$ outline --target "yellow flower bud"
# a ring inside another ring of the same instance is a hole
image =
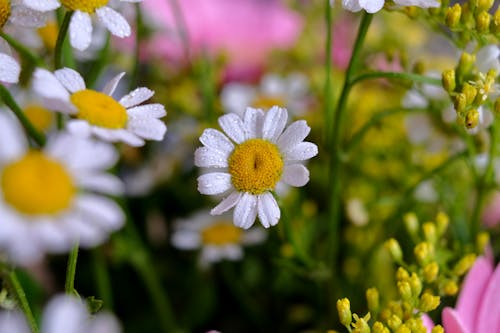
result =
[[[416,273],[412,273],[410,277],[409,281],[411,288],[412,294],[416,296],[420,295],[420,294],[422,290],[422,282],[421,280]]]
[[[417,217],[415,213],[411,212],[405,214],[403,218],[407,231],[412,235],[416,235],[418,232],[419,226],[419,222]]]
[[[478,32],[485,33],[489,31],[489,28],[491,19],[491,15],[486,11],[481,11],[476,17],[476,28]]]
[[[445,16],[445,21],[447,26],[452,29],[456,28],[459,24],[461,18],[462,10],[461,6],[458,3],[453,6],[447,8]]]
[[[357,314],[353,315],[355,322],[352,324],[353,328],[352,333],[370,333],[370,327],[368,324],[368,322],[370,318],[370,313],[367,313],[363,318],[359,318]]]
[[[461,258],[458,262],[453,269],[453,271],[456,275],[461,276],[465,274],[472,266],[474,263],[476,259],[476,255],[474,254],[469,254]]]
[[[426,240],[431,243],[435,244],[437,240],[436,226],[434,223],[430,222],[427,222],[423,224],[422,228],[424,235],[425,240]]]
[[[368,310],[375,313],[378,312],[379,308],[379,293],[377,289],[378,288],[370,288],[366,290],[366,295]]]
[[[439,296],[435,296],[427,292],[426,292],[424,293],[423,293],[420,299],[420,302],[419,307],[422,312],[427,312],[431,311],[435,309],[439,306],[440,302],[440,298]]]
[[[437,263],[436,262],[432,262],[424,266],[423,271],[423,276],[426,282],[430,283],[436,280],[437,276],[439,272],[439,267]]]
[[[458,64],[457,71],[459,75],[457,76],[461,77],[466,74],[470,72],[475,62],[475,55],[470,54],[465,52],[464,51],[461,55],[460,59]]]
[[[500,8],[498,8],[495,12],[493,17],[493,21],[490,28],[491,32],[495,34],[499,34],[500,32]]]
[[[402,251],[400,246],[396,239],[392,238],[388,240],[387,240],[384,245],[387,250],[388,250],[392,257],[395,262],[401,262],[403,257]]]
[[[444,283],[443,287],[443,291],[445,295],[452,296],[456,295],[458,291],[458,286],[456,282],[451,280],[446,280]]]
[[[488,11],[493,5],[494,1],[495,0],[477,0],[477,8],[480,10]]]
[[[441,325],[437,325],[435,326],[434,326],[431,332],[432,333],[445,333],[444,329]]]
[[[402,299],[408,301],[412,298],[412,289],[409,282],[407,281],[398,281],[397,284],[398,291]]]
[[[470,109],[472,110],[468,110],[465,116],[465,124],[466,128],[470,129],[474,128],[478,125],[479,121],[479,112],[475,109]]]
[[[352,321],[352,316],[350,308],[350,303],[349,299],[345,298],[337,300],[337,309],[339,317],[340,323],[346,327],[349,327]]]
[[[426,242],[421,242],[415,246],[414,251],[415,256],[420,265],[424,265],[430,261],[432,259],[433,255],[433,248],[430,243]]]
[[[442,84],[445,90],[449,93],[453,92],[455,90],[456,86],[455,70],[454,69],[451,69],[443,71],[442,76]]]
[[[437,232],[439,236],[442,236],[447,229],[449,224],[449,218],[445,213],[441,212],[439,212],[436,217],[436,220]]]
[[[372,333],[390,333],[390,330],[386,327],[379,321],[378,321],[374,323],[372,327]]]
[[[406,324],[404,324],[400,326],[396,329],[395,333],[411,333],[411,332],[410,328],[405,325]]]
[[[485,252],[485,250],[488,245],[490,241],[490,235],[486,232],[480,232],[477,237],[476,243],[477,245],[477,252],[481,254]]]
[[[410,275],[409,274],[403,267],[399,267],[396,272],[396,277],[397,281],[403,281],[409,279]]]
[[[466,97],[467,105],[469,105],[473,103],[478,93],[477,89],[475,87],[468,83],[464,83],[463,87],[462,88],[462,93],[464,93]]]
[[[465,94],[463,93],[459,93],[454,96],[453,99],[454,106],[457,113],[460,113],[464,111],[467,104],[467,98]]]
[[[402,322],[401,318],[395,315],[393,315],[388,319],[387,324],[391,330],[395,331],[400,325],[401,327]]]

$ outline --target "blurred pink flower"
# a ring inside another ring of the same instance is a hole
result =
[[[334,65],[340,69],[345,70],[347,67],[351,58],[352,48],[354,42],[356,30],[355,25],[355,20],[352,16],[348,15],[343,15],[335,21],[333,28],[332,53],[332,58]]]
[[[301,16],[286,7],[281,0],[176,0],[181,14],[182,25],[177,24],[180,19],[174,16],[171,4],[176,2],[165,0],[149,0],[143,2],[143,10],[157,27],[156,31],[143,49],[146,57],[156,56],[176,61],[187,61],[182,38],[184,28],[188,44],[190,57],[205,53],[209,55],[226,54],[228,61],[229,70],[237,72],[260,68],[263,64],[273,49],[286,49],[292,47],[301,31],[303,25]]]
[[[446,333],[469,333],[500,332],[500,302],[497,300],[500,295],[500,263],[494,270],[492,260],[484,257],[479,257],[467,275],[465,279],[455,308],[445,307],[442,313],[442,324]],[[424,317],[424,322],[430,333],[433,324]]]
[[[483,213],[482,218],[483,225],[490,228],[494,227],[500,223],[500,190],[494,193],[489,202],[484,209]]]

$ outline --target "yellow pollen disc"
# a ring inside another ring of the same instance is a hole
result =
[[[116,129],[125,128],[128,119],[125,107],[124,107],[111,97],[103,93],[87,89],[76,92],[70,96],[71,102],[75,105],[78,110],[77,117],[87,121],[91,124],[97,126],[112,129]]]
[[[0,186],[3,192],[4,200],[18,211],[22,213],[31,215],[46,214],[55,214],[62,211],[70,206],[74,197],[76,190],[71,177],[63,166],[58,162],[38,151],[30,151],[23,157],[17,161],[7,165],[0,176]]]
[[[254,108],[258,108],[266,110],[274,106],[286,107],[285,106],[285,104],[284,99],[280,96],[269,96],[259,95],[253,100],[252,105]]]
[[[11,8],[10,1],[8,0],[0,0],[0,28],[2,28],[6,23],[11,13]]]
[[[24,112],[26,116],[30,121],[38,130],[45,131],[49,129],[52,123],[54,118],[54,113],[39,105],[30,104],[24,108]]]
[[[232,183],[237,190],[241,192],[248,192],[254,194],[261,194],[274,188],[281,176],[284,164],[278,147],[274,144],[263,139],[250,139],[237,146],[229,157],[229,171]]]
[[[50,50],[54,50],[55,48],[56,43],[59,29],[57,23],[54,21],[49,21],[45,26],[37,29],[37,32],[43,43],[46,48]]]
[[[77,10],[91,14],[92,14],[96,11],[95,10],[104,6],[106,6],[109,0],[62,0],[61,2],[63,6],[65,6],[68,10],[75,11]]]
[[[202,230],[201,235],[203,244],[210,245],[219,245],[236,244],[240,243],[241,237],[241,229],[234,226],[234,225],[224,222],[218,222]]]

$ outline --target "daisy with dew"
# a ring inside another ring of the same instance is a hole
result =
[[[225,260],[233,261],[242,259],[243,255],[243,246],[262,243],[265,239],[266,235],[261,228],[253,228],[249,230],[242,230],[234,225],[231,220],[231,216],[227,213],[216,217],[210,216],[208,211],[201,211],[186,219],[181,219],[175,222],[171,242],[177,248],[183,250],[194,250],[202,248],[199,260],[201,266],[206,267],[213,263]]]
[[[154,92],[148,88],[142,87],[136,89],[123,97],[118,101],[111,97],[120,80],[125,73],[121,73],[114,77],[100,92],[86,88],[83,78],[78,72],[68,68],[63,68],[52,73],[44,69],[38,69],[34,72],[33,89],[44,99],[44,103],[47,108],[75,116],[67,122],[67,127],[70,132],[76,135],[86,137],[93,135],[103,140],[113,142],[121,141],[132,146],[141,146],[145,144],[144,139],[162,141],[167,129],[166,125],[159,118],[165,117],[166,113],[163,105],[155,103],[151,104],[139,105],[153,96]]]
[[[50,11],[56,9],[62,5],[69,11],[73,12],[69,25],[69,37],[71,46],[79,50],[84,50],[91,44],[93,26],[92,25],[92,16],[96,15],[99,19],[113,35],[122,38],[130,36],[131,32],[130,26],[122,15],[108,6],[109,0],[47,0],[43,1],[37,0],[23,0],[26,6],[39,11]],[[143,0],[119,0],[123,2],[137,3]]]
[[[257,216],[263,226],[267,228],[278,223],[280,216],[280,209],[272,193],[280,182],[296,187],[303,186],[309,181],[309,171],[302,163],[318,154],[317,145],[303,141],[311,129],[304,120],[295,121],[286,128],[288,113],[286,109],[275,106],[266,111],[248,107],[242,117],[232,113],[221,116],[218,121],[225,134],[215,129],[210,128],[201,133],[200,142],[204,145],[195,151],[195,166],[211,169],[198,178],[198,190],[204,195],[228,195],[211,211],[211,215],[219,215],[234,207],[233,219],[236,226],[247,229],[252,226]]]
[[[105,241],[110,233],[120,228],[124,222],[124,216],[119,206],[113,201],[98,193],[117,195],[122,193],[123,185],[120,180],[104,171],[114,165],[118,156],[113,146],[102,142],[77,137],[63,133],[50,137],[44,149],[31,149],[20,125],[10,114],[0,113],[0,200],[0,220],[2,224],[0,231],[0,252],[5,253],[10,261],[23,265],[36,262],[46,253],[65,253],[78,243],[85,247],[93,247]]]
[[[41,332],[46,333],[119,333],[122,331],[119,323],[115,316],[109,313],[104,312],[100,312],[94,315],[90,314],[85,304],[77,298],[66,295],[56,295],[50,301],[45,308],[43,314]],[[31,331],[23,314],[17,311],[2,311],[0,314],[0,332],[19,333],[30,333]]]
[[[364,10],[369,13],[375,13],[381,10],[385,4],[385,0],[342,0],[342,5],[344,9],[354,12],[357,12],[363,9]],[[394,3],[399,6],[415,6],[424,8],[440,7],[440,2],[436,0],[394,0]],[[334,0],[330,0],[331,3],[333,6]]]

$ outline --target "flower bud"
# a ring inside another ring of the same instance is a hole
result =
[[[494,0],[477,0],[477,8],[480,10],[487,11],[493,6]]]
[[[451,69],[443,71],[442,76],[442,84],[445,90],[449,93],[450,93],[454,91],[456,87],[455,71],[454,69]]]
[[[489,31],[489,28],[491,19],[491,15],[486,11],[481,11],[476,17],[476,27],[477,31],[481,33],[485,33]]]
[[[372,327],[372,333],[390,333],[390,330],[386,327],[379,321],[378,321],[374,323]]]
[[[413,295],[417,296],[420,295],[420,294],[422,290],[422,284],[421,280],[416,273],[412,273],[409,280],[409,283],[411,287],[411,291]]]
[[[459,25],[461,17],[462,11],[461,7],[458,3],[453,6],[447,8],[445,16],[445,22],[447,26],[451,29],[455,28]]]
[[[352,332],[355,333],[370,333],[370,325],[369,327],[368,322],[370,319],[370,313],[369,313],[362,318],[359,318],[357,314],[353,315],[355,322],[352,324],[353,328]]]
[[[398,291],[400,295],[403,300],[408,301],[412,298],[412,292],[410,284],[408,281],[398,281],[397,284]]]
[[[396,273],[396,277],[397,281],[403,281],[409,279],[410,275],[409,274],[403,267],[399,267]]]
[[[419,305],[419,309],[423,312],[427,312],[431,311],[435,309],[439,306],[440,302],[440,298],[439,296],[435,296],[427,292],[421,296]]]
[[[456,282],[451,280],[446,280],[443,285],[443,291],[445,295],[452,296],[456,295],[458,291],[458,286]]]
[[[426,242],[421,242],[415,246],[414,251],[415,256],[420,265],[424,265],[430,261],[432,259],[433,255],[433,248],[432,248],[430,243]]]
[[[405,214],[403,219],[407,230],[409,234],[414,236],[418,234],[419,224],[418,219],[415,213],[411,212],[406,214]]]
[[[340,323],[346,327],[349,327],[352,321],[352,314],[350,308],[350,304],[349,300],[350,299],[345,298],[337,300],[337,309],[339,317]]]
[[[444,329],[441,325],[437,325],[433,327],[431,333],[445,333]]]
[[[412,332],[410,328],[405,324],[404,324],[400,326],[399,326],[395,332],[396,333],[410,333]]]
[[[446,214],[442,212],[438,212],[438,213],[436,216],[436,220],[437,232],[439,236],[442,236],[447,229],[449,224],[449,218]]]
[[[432,262],[424,266],[423,271],[423,276],[425,281],[429,283],[435,281],[439,272],[439,267],[437,263],[436,262]]]
[[[391,330],[395,331],[400,325],[401,327],[402,322],[401,318],[395,315],[393,315],[388,319],[387,324]]]
[[[467,129],[471,129],[476,127],[478,125],[479,121],[479,116],[480,116],[479,112],[475,109],[468,110],[465,116],[465,125]]]
[[[392,238],[385,242],[385,247],[390,253],[392,257],[395,262],[401,262],[403,257],[402,251],[400,246],[396,239]]]
[[[500,8],[498,8],[495,12],[493,16],[493,19],[491,27],[491,32],[495,34],[499,34],[500,32]]]
[[[470,84],[465,82],[462,88],[462,93],[464,93],[466,97],[467,104],[469,105],[473,103],[478,93],[476,88]]]
[[[462,113],[465,108],[467,104],[467,98],[465,94],[464,93],[460,93],[456,95],[453,97],[454,107],[457,113]]]
[[[427,222],[422,225],[422,229],[423,231],[425,240],[433,244],[435,244],[437,240],[437,237],[436,226],[434,223],[430,222]]]
[[[477,247],[477,251],[478,253],[483,254],[485,251],[490,241],[490,235],[486,232],[480,232],[477,236],[476,241]]]
[[[457,71],[460,74],[457,76],[461,77],[470,72],[475,62],[475,55],[470,54],[465,52],[463,52],[461,56],[458,64]]]
[[[458,262],[453,269],[453,271],[456,275],[461,276],[465,274],[472,266],[474,263],[476,259],[476,255],[474,254],[469,254],[461,258]]]
[[[379,308],[379,293],[377,289],[375,288],[370,288],[366,290],[366,295],[368,310],[371,312],[378,312]]]

